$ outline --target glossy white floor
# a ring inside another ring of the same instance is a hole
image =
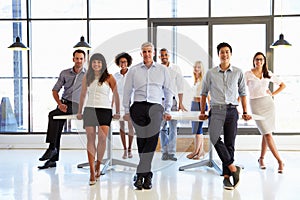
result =
[[[299,199],[300,185],[300,175],[299,171],[300,161],[300,151],[280,151],[281,155],[285,163],[284,174],[278,174],[277,169],[278,165],[269,151],[266,158],[267,170],[260,170],[257,165],[258,151],[236,151],[236,163],[244,166],[244,170],[241,173],[241,181],[238,187],[232,191],[223,190],[222,179],[213,168],[205,167],[200,167],[183,171],[178,171],[179,167],[196,161],[186,159],[186,153],[177,153],[179,159],[177,162],[160,160],[161,153],[156,153],[153,165],[154,176],[153,181],[153,189],[138,191],[132,186],[132,178],[135,172],[134,168],[119,166],[115,166],[110,170],[93,186],[88,186],[89,172],[89,168],[77,168],[77,164],[86,161],[86,150],[62,150],[60,160],[57,164],[57,167],[44,170],[38,170],[37,166],[44,163],[37,160],[43,153],[45,149],[13,149],[9,150],[1,149],[0,154],[0,199],[7,200],[41,200],[45,199],[62,200],[68,200],[103,199],[107,200],[114,199],[122,199],[126,200],[145,199],[153,200],[160,199],[180,200],[185,199],[253,199],[257,200],[261,199],[265,200],[284,199],[284,200]],[[134,151],[134,157],[126,160],[136,164],[138,160],[137,151]],[[113,150],[113,158],[121,158],[122,151],[118,150]],[[221,164],[215,153],[216,163]]]

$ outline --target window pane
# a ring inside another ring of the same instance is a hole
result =
[[[232,48],[231,64],[243,70],[243,72],[250,70],[253,67],[252,62],[254,54],[259,51],[265,53],[266,51],[265,47],[266,39],[266,29],[264,24],[257,24],[243,25],[214,25],[213,28],[213,65],[217,66],[220,62],[217,52],[217,45],[222,42],[226,42],[230,44]],[[251,121],[246,122],[247,126],[251,126],[256,127],[254,120],[249,120]],[[243,120],[239,120],[240,126],[244,125],[245,122]],[[249,104],[248,105],[249,110],[251,110]],[[239,111],[241,108],[239,105]]]
[[[9,22],[0,22],[0,29],[5,31],[1,32],[1,38],[0,44],[3,48],[2,55],[0,61],[0,66],[2,70],[0,76],[0,97],[3,102],[1,105],[0,119],[1,127],[0,126],[1,132],[22,132],[28,130],[28,88],[27,78],[28,76],[28,68],[27,51],[14,51],[6,47],[10,46],[14,42],[16,37],[19,36],[22,42],[26,45],[27,31],[25,22]]]
[[[52,96],[52,89],[57,79],[44,79],[38,78],[40,79],[33,79],[32,84],[33,84],[32,89],[33,94],[32,103],[33,107],[32,109],[33,127],[33,131],[36,132],[43,132],[47,131],[48,115],[50,111],[55,109],[57,105],[53,97]],[[58,75],[60,71],[56,73]]]
[[[0,18],[11,18],[16,19],[25,18],[26,16],[26,0],[4,0],[0,1]],[[13,10],[14,7],[14,12]],[[15,6],[12,6],[13,5]]]
[[[299,14],[300,12],[300,4],[299,0],[275,0],[274,4],[275,8],[275,12],[274,10],[275,15],[295,14]]]
[[[86,1],[84,0],[71,0],[73,1],[67,0],[55,0],[47,1],[35,0],[31,0],[31,7],[32,17],[35,18],[64,18],[68,17],[70,18],[75,17],[79,18],[86,17]]]
[[[208,68],[208,27],[206,26],[159,26],[157,29],[157,62],[162,62],[159,58],[159,52],[161,48],[167,48],[170,54],[170,58],[169,61],[178,65],[180,68],[185,81],[184,86],[183,99],[183,103],[186,109],[190,109],[193,96],[192,92],[193,78],[193,66],[196,61],[202,61],[206,72]]]
[[[0,78],[0,85],[6,87],[0,87],[1,100],[1,104],[0,109],[1,109],[0,116],[0,132],[24,132],[28,131],[28,98],[27,100],[28,94],[28,88],[27,79],[20,78],[16,77],[17,78],[12,78],[4,79]]]
[[[219,58],[217,54],[217,45],[222,42],[228,42],[232,47],[232,51],[231,64],[240,68],[244,71],[250,70],[252,67],[252,60],[255,53],[259,51],[265,53],[266,51],[265,47],[266,39],[266,29],[264,24],[258,24],[244,25],[240,24],[238,25],[214,25],[213,28],[213,62],[215,66],[219,64]]]
[[[203,1],[195,0],[189,0],[187,4],[187,0],[151,0],[150,3],[150,17],[153,18],[162,18],[169,17],[167,18],[186,17],[208,17],[208,0],[201,0]]]
[[[270,15],[271,13],[271,1],[273,0],[266,0],[262,1],[260,0],[242,1],[242,2],[234,0],[225,0],[227,1],[221,0],[211,0],[212,13],[212,17],[216,17],[235,16],[253,16]]]
[[[62,69],[68,68],[73,66],[72,55],[74,50],[73,46],[80,41],[80,37],[82,36],[86,29],[86,24],[79,20],[77,21],[36,21],[32,22],[32,45],[33,47],[31,52],[34,56],[32,58],[32,66],[33,70],[32,73],[33,77],[57,77]]]
[[[298,125],[300,117],[300,105],[299,100],[300,96],[298,91],[300,87],[300,68],[298,67],[300,46],[299,35],[300,31],[294,28],[300,26],[300,17],[291,17],[289,18],[283,18],[282,25],[284,27],[281,27],[281,18],[275,18],[275,25],[274,40],[278,39],[280,33],[284,33],[284,37],[289,43],[293,44],[291,48],[278,48],[274,49],[274,73],[279,76],[286,85],[286,88],[279,94],[274,97],[276,108],[277,113],[276,118],[277,132],[299,132],[299,127]]]
[[[132,56],[133,60],[132,65],[136,64],[142,61],[140,54],[140,47],[143,42],[147,41],[147,25],[147,21],[117,21],[91,21],[91,43],[93,47],[93,51],[90,53],[99,52],[105,56],[109,69],[108,68],[109,73],[113,73],[117,71],[118,67],[114,64],[114,60],[115,56],[121,52],[128,52]],[[105,31],[103,31],[103,27],[105,27]]]
[[[24,45],[27,45],[27,33],[26,24],[25,22],[21,22],[17,21],[19,22],[0,22],[0,30],[6,30],[2,32],[1,31],[1,35],[0,46],[4,48],[1,52],[0,66],[2,70],[0,76],[1,77],[14,77],[15,70],[18,68],[18,74],[22,73],[22,76],[27,76],[27,51],[14,51],[10,49],[6,48],[8,47],[15,42],[15,38],[18,36],[20,37],[21,41]]]
[[[147,1],[135,0],[125,0],[127,1],[119,0],[91,0],[91,8],[90,6],[91,13],[91,17],[104,18],[146,18],[147,16]]]
[[[32,57],[32,74],[33,78],[32,93],[32,106],[33,128],[33,132],[43,131],[47,131],[48,112],[56,108],[56,104],[52,96],[52,89],[61,71],[67,68],[71,68],[74,64],[72,60],[74,50],[73,46],[80,40],[81,35],[85,35],[83,32],[87,26],[80,20],[77,21],[36,21],[32,22]],[[50,30],[60,30],[58,31],[48,31]]]

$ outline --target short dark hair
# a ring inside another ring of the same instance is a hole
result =
[[[128,63],[128,68],[132,63],[132,58],[128,53],[124,52],[120,53],[115,57],[115,64],[119,66],[119,62],[121,58],[125,58],[126,59]]]
[[[161,48],[163,49],[159,49],[161,50],[159,51],[161,55],[162,50],[163,51],[167,51],[165,52],[169,53],[167,49],[166,48]]]
[[[75,54],[78,53],[82,53],[84,56],[85,59],[86,55],[85,51],[81,50],[82,49],[78,49],[73,52],[73,57],[75,57]]]
[[[229,48],[231,53],[232,53],[232,48],[228,43],[224,42],[220,43],[217,47],[217,54],[219,54],[220,49],[224,47],[228,47]]]

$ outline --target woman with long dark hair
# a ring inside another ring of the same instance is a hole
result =
[[[95,54],[91,56],[87,73],[84,77],[82,83],[82,87],[79,106],[77,117],[79,119],[83,119],[83,125],[86,130],[87,140],[87,152],[88,160],[90,168],[90,175],[89,184],[93,186],[96,182],[96,180],[100,178],[100,165],[103,158],[106,147],[106,139],[109,132],[109,128],[113,117],[118,119],[120,116],[120,109],[119,98],[117,90],[116,81],[112,75],[108,73],[106,61],[103,55],[99,53],[95,53]],[[111,104],[109,97],[110,89],[113,93],[116,106],[116,114],[112,116],[112,109]],[[88,96],[84,110],[83,115],[82,113],[83,105],[85,101],[87,94]],[[97,145],[95,144],[96,140],[96,134],[98,137],[98,141]],[[96,166],[95,163],[95,157],[96,159]]]
[[[272,97],[278,94],[285,88],[285,84],[276,76],[268,69],[265,55],[261,52],[257,52],[253,58],[253,68],[245,73],[245,80],[249,90],[250,102],[250,106],[253,114],[259,115],[265,118],[264,120],[255,120],[256,123],[259,130],[262,135],[261,152],[260,158],[258,160],[259,166],[261,169],[265,169],[264,157],[266,153],[268,147],[274,156],[277,160],[279,165],[278,169],[278,173],[282,173],[284,165],[280,157],[274,141],[272,135],[275,129],[275,107],[274,102]],[[273,91],[273,92],[269,90],[270,81],[278,85],[277,89]]]

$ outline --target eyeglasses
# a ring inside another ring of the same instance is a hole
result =
[[[128,62],[126,61],[120,61],[119,63],[121,64],[126,63]]]
[[[258,61],[263,62],[265,60],[262,58],[256,58],[255,61]]]

